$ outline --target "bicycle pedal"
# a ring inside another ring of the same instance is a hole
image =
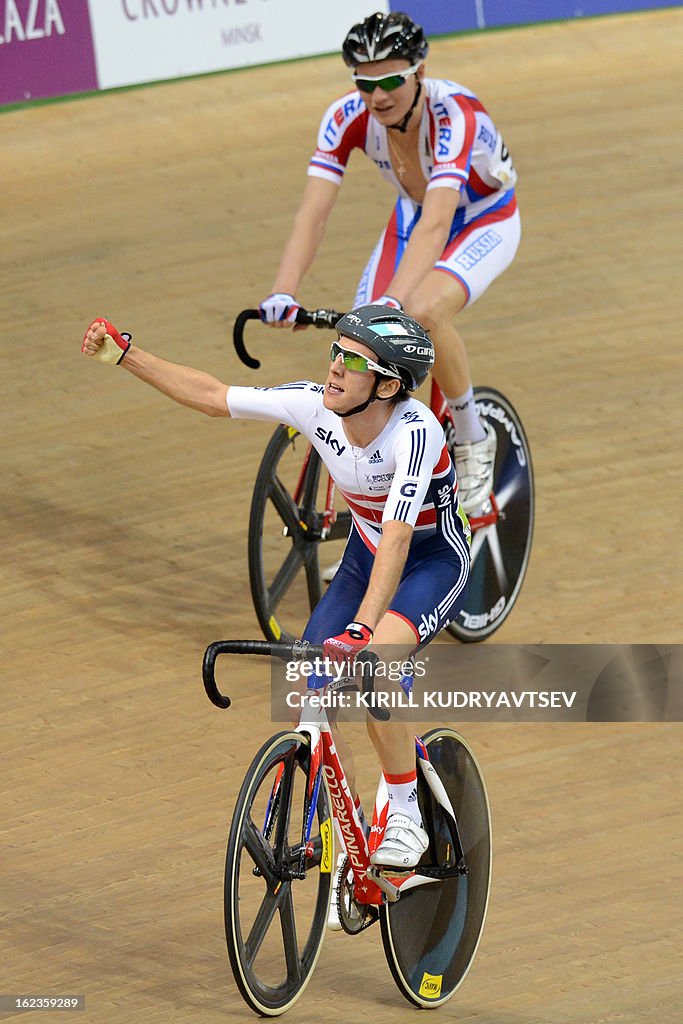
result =
[[[415,873],[415,868],[410,868],[403,870],[393,866],[384,867],[376,866],[370,869],[369,873],[375,873],[382,877],[390,880],[393,878],[403,881]]]
[[[371,867],[367,873],[368,875],[380,889],[388,902],[397,902],[400,896],[400,887],[391,879],[396,879],[402,881],[409,876],[413,872],[398,872],[393,869],[384,870],[376,867]]]

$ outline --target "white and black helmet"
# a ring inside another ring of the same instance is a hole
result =
[[[378,12],[367,17],[364,21],[353,26],[345,38],[342,48],[342,53],[345,63],[353,69],[362,64],[392,58],[404,58],[413,66],[426,58],[429,46],[421,26],[416,24],[408,15],[398,12],[384,13]]]
[[[371,304],[360,307],[344,315],[336,324],[336,329],[342,337],[358,341],[370,348],[375,354],[379,364],[396,375],[408,391],[414,391],[424,382],[435,361],[434,347],[430,336],[419,323],[404,312],[382,305]]]

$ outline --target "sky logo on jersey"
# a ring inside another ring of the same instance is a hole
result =
[[[494,229],[488,229],[481,237],[466,248],[457,258],[455,262],[459,264],[463,269],[470,270],[502,242],[502,238]]]
[[[333,432],[331,430],[326,432],[323,427],[318,427],[315,432],[315,436],[317,437],[327,445],[339,456],[341,455],[346,448],[346,446],[342,444],[333,436]]]
[[[448,507],[453,503],[454,495],[454,490],[451,484],[447,484],[438,488],[437,493],[437,508],[442,509]]]
[[[421,642],[427,639],[436,633],[439,625],[439,620],[438,609],[434,609],[427,617],[423,612],[421,620],[418,626],[418,630]]]

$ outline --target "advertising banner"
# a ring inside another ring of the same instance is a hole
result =
[[[87,0],[0,0],[0,104],[14,103],[32,99],[92,90],[98,88]]]
[[[439,0],[327,0],[0,0],[0,105],[69,94],[170,79],[338,51],[347,30],[374,10],[401,10],[411,15],[430,35],[662,7],[661,0],[587,0],[578,9],[572,0],[464,0],[458,3]]]
[[[457,3],[440,0],[391,0],[391,9],[407,13],[424,28],[426,35],[434,35],[519,24],[529,24],[632,11],[661,8],[667,5],[660,0],[586,0],[579,4],[572,0],[461,0]]]
[[[90,0],[91,15],[100,86],[106,88],[147,81],[161,80],[318,54],[338,50],[349,27],[373,9],[388,11],[387,0],[374,0],[370,7],[367,0],[295,0],[194,0]]]

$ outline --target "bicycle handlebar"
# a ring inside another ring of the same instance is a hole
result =
[[[295,641],[291,643],[271,641],[236,640],[225,640],[212,643],[205,650],[202,666],[202,677],[205,690],[210,700],[217,708],[226,709],[232,705],[230,697],[220,692],[215,679],[215,663],[218,656],[222,654],[253,655],[269,656],[285,660],[296,660],[324,658],[324,648],[320,645],[312,645],[305,641]],[[363,694],[368,695],[374,691],[373,671],[368,679],[363,672]],[[382,709],[370,707],[370,712],[376,719],[384,721],[389,718],[389,713]],[[373,666],[378,660],[374,652],[362,652],[358,657],[359,661],[373,660]]]
[[[260,320],[259,309],[244,309],[237,316],[233,330],[233,341],[236,353],[244,364],[253,369],[258,369],[261,365],[260,361],[250,355],[247,351],[244,341],[244,332],[247,322],[251,320]],[[314,326],[321,329],[333,329],[338,321],[344,315],[334,310],[322,308],[311,311],[300,307],[295,318],[297,324]]]
[[[323,647],[311,645],[304,641],[296,641],[292,643],[244,640],[225,640],[214,642],[208,646],[204,654],[202,666],[202,677],[206,693],[213,704],[219,708],[226,709],[231,706],[231,699],[219,691],[215,679],[215,660],[220,654],[257,655],[298,660],[308,657],[323,657]]]

